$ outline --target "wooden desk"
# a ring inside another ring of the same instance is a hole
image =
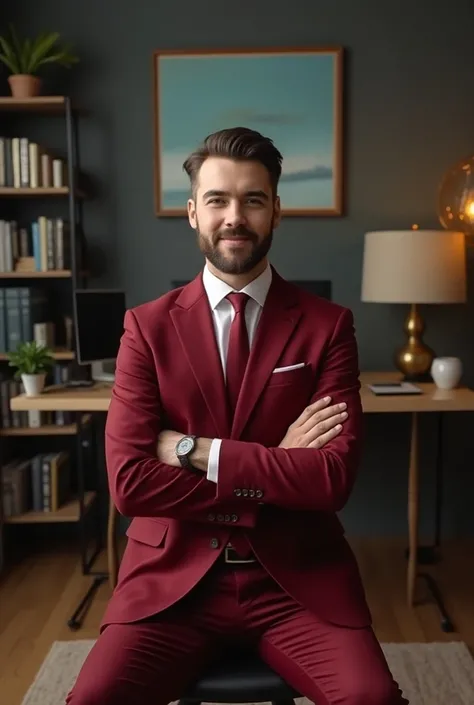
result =
[[[375,396],[366,386],[371,383],[397,381],[401,376],[396,372],[363,372],[360,377],[361,385],[361,398],[364,413],[410,413],[412,418],[411,427],[408,491],[408,516],[409,538],[407,581],[407,599],[410,606],[414,606],[416,581],[418,574],[419,477],[418,452],[418,417],[419,413],[474,411],[474,391],[463,387],[450,391],[443,391],[436,388],[434,384],[419,384],[424,393],[418,396]],[[111,395],[111,385],[99,384],[92,388],[75,389],[60,387],[50,387],[41,396],[30,398],[21,395],[11,399],[11,410],[28,410],[35,409],[44,411],[57,410],[85,412],[108,412]],[[114,563],[115,543],[112,529],[115,523],[110,514],[108,533],[108,553],[111,567]],[[442,626],[445,631],[452,631],[449,618],[445,615],[443,606],[436,594],[437,590],[431,590],[443,616]],[[109,512],[114,512],[113,506]]]
[[[434,384],[421,384],[424,394],[417,396],[375,396],[366,386],[372,383],[398,381],[401,377],[395,372],[362,372],[360,376],[361,386],[361,396],[364,413],[402,413],[456,411],[474,411],[474,391],[463,387],[450,391],[438,390]],[[76,389],[59,386],[48,387],[42,394],[36,397],[16,396],[11,399],[10,409],[21,411],[29,410],[54,411],[107,412],[110,404],[112,385],[105,383],[99,383],[93,387]]]
[[[92,387],[70,388],[61,385],[47,387],[42,394],[35,397],[27,397],[23,394],[10,399],[10,410],[24,411],[33,410],[46,411],[107,412],[111,397],[112,385],[107,383],[98,383]]]
[[[367,386],[372,383],[398,381],[402,377],[396,372],[361,373],[361,397],[364,413],[411,413],[411,433],[409,459],[408,488],[408,517],[409,539],[408,545],[407,600],[410,606],[415,605],[415,592],[417,576],[424,578],[441,615],[441,626],[443,631],[450,632],[455,629],[445,609],[440,591],[431,575],[418,573],[419,488],[418,429],[419,413],[438,413],[441,419],[445,412],[474,412],[474,391],[463,386],[449,391],[437,389],[434,384],[418,384],[424,394],[411,396],[375,396]],[[441,457],[437,457],[437,495],[439,494],[441,478]],[[438,544],[439,528],[439,502],[437,496],[436,542]],[[441,456],[441,427],[438,431],[438,456]]]

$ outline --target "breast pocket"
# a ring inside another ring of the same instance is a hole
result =
[[[308,363],[301,366],[291,366],[276,368],[277,371],[274,371],[270,377],[267,387],[269,388],[287,386],[310,385],[311,377],[311,367]]]
[[[126,532],[127,537],[132,539],[140,543],[156,548],[164,548],[169,527],[168,523],[157,519],[137,517],[133,519]]]
[[[259,423],[259,440],[267,446],[277,446],[285,435],[289,427],[300,415],[310,401],[314,386],[312,369],[309,364],[304,367],[280,372],[271,375],[255,411],[255,417]]]

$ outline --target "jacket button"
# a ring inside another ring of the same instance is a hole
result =
[[[210,547],[214,549],[217,549],[219,546],[219,540],[216,538],[212,538],[210,542]]]
[[[246,489],[245,488],[242,492],[243,496],[246,497],[248,496],[248,490]]]
[[[231,520],[231,519],[230,515],[226,514],[224,518],[226,522],[230,522]]]
[[[217,517],[217,521],[221,522],[224,521],[224,515],[220,514],[218,514]]]
[[[235,495],[239,497],[241,496],[242,492],[240,489],[235,489],[234,492]]]
[[[211,513],[209,515],[208,513],[207,519],[210,521],[214,521],[215,519],[215,515]]]
[[[239,515],[233,514],[231,517],[231,521],[233,522],[237,522],[239,517],[237,516]]]
[[[257,490],[256,492],[256,496],[260,498],[263,497],[263,493],[264,494],[262,490]]]
[[[253,498],[254,496],[255,498],[255,491],[251,489],[250,491],[249,489],[249,496]]]

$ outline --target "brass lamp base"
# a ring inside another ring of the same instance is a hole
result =
[[[422,337],[425,328],[424,323],[417,309],[416,304],[412,304],[404,325],[404,331],[407,336],[407,341],[405,345],[396,352],[394,361],[397,369],[401,371],[404,376],[405,381],[419,382],[432,381],[430,373],[431,365],[435,355],[434,351],[423,342]]]

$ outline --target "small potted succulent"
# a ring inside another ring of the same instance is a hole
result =
[[[36,396],[42,393],[45,385],[45,381],[47,373],[54,364],[54,358],[48,348],[33,341],[20,343],[15,351],[8,354],[9,366],[17,368],[14,374],[15,379],[22,381],[25,391],[26,396]]]
[[[34,39],[20,39],[13,25],[9,25],[10,37],[0,36],[0,60],[4,63],[11,73],[8,80],[13,98],[26,98],[38,96],[41,90],[41,78],[37,75],[47,64],[57,64],[68,68],[79,61],[78,57],[72,54],[69,47],[59,44],[59,33],[55,32],[43,33],[39,35]]]

